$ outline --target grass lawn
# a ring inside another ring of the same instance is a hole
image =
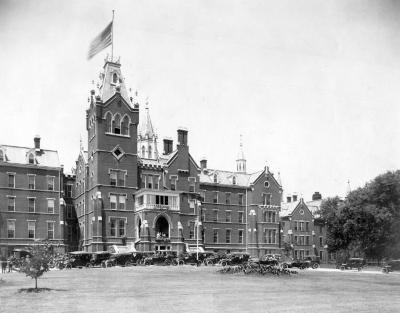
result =
[[[380,273],[330,270],[301,270],[298,275],[276,277],[270,276],[245,276],[241,274],[217,274],[217,267],[194,267],[190,266],[172,267],[151,266],[147,267],[77,269],[47,272],[38,282],[38,286],[53,289],[39,293],[18,293],[19,288],[34,287],[34,280],[19,273],[4,274],[0,275],[0,312],[161,312],[309,312],[327,313],[332,312],[400,312],[400,274],[396,273],[384,274]]]

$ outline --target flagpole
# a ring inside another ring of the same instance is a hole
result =
[[[112,21],[111,36],[111,62],[113,62],[113,47],[114,37],[113,33],[114,23],[114,10],[112,10]]]

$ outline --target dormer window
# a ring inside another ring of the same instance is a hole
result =
[[[112,77],[112,82],[113,84],[117,84],[118,82],[118,77],[117,73],[114,73]]]
[[[234,185],[236,185],[236,179],[235,175],[232,179],[233,186]]]
[[[218,183],[216,182],[218,181],[217,174],[214,174],[214,183]]]
[[[31,154],[29,154],[29,164],[34,164],[35,162],[34,156],[31,152]]]
[[[0,149],[0,162],[4,162],[4,155],[3,150]]]

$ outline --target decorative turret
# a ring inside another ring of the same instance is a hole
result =
[[[125,80],[122,75],[121,70],[121,65],[119,59],[113,62],[107,57],[105,60],[105,64],[103,70],[100,74],[100,83],[98,87],[98,94],[96,98],[104,103],[109,99],[117,92],[119,92],[124,100],[129,104],[132,104],[125,85]]]
[[[154,130],[149,113],[148,102],[146,102],[146,105],[144,117],[141,122],[139,128],[138,139],[137,143],[138,147],[138,153],[141,158],[154,159],[158,159],[159,155],[157,145],[157,136]]]
[[[236,171],[240,173],[246,173],[246,161],[243,150],[242,135],[240,135],[240,146],[239,151],[237,156],[236,165]]]

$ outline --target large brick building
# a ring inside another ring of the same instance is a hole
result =
[[[0,254],[7,257],[15,248],[22,248],[32,243],[37,239],[48,239],[59,252],[64,251],[64,201],[60,198],[63,179],[63,169],[59,162],[57,151],[43,149],[40,144],[40,136],[35,136],[33,147],[23,147],[7,145],[0,145]]]
[[[289,235],[288,230],[295,230],[292,219],[300,208],[285,215],[280,224],[282,190],[279,175],[275,176],[268,167],[249,174],[241,142],[236,163],[236,170],[230,171],[208,168],[206,159],[202,159],[199,166],[189,152],[188,129],[178,128],[176,146],[171,138],[163,138],[163,151],[158,151],[158,137],[154,130],[147,103],[139,125],[139,101],[127,91],[119,62],[106,60],[96,89],[90,91],[89,103],[86,113],[86,125],[88,137],[87,148],[81,143],[75,167],[70,175],[64,174],[56,151],[40,149],[40,138],[35,138],[35,146],[31,148],[0,146],[0,248],[2,254],[9,254],[16,247],[27,245],[37,238],[49,239],[62,251],[82,250],[89,251],[107,250],[116,245],[123,245],[142,251],[178,251],[203,249],[226,252],[247,252],[254,256],[280,252]],[[291,235],[290,244],[307,242],[307,248],[295,248],[298,257],[320,252],[312,248],[314,226],[309,225],[306,229],[310,234]]]

